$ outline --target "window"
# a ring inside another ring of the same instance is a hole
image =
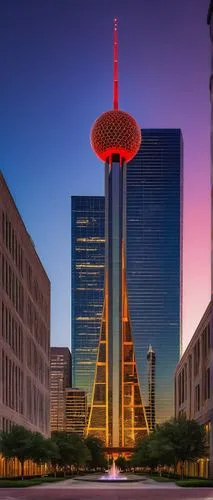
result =
[[[200,363],[200,340],[199,338],[194,347],[194,376],[198,375],[199,371]]]
[[[204,381],[204,400],[210,399],[210,368],[208,368],[205,370]]]
[[[184,369],[184,390],[185,400],[187,400],[187,365],[185,362]]]
[[[200,410],[200,385],[198,384],[195,388],[195,412],[201,411]]]
[[[209,446],[210,446],[211,429],[211,423],[210,421],[205,424],[204,425],[204,429],[206,433],[206,445]]]

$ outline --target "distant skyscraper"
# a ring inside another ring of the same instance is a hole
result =
[[[127,171],[126,230],[127,283],[130,314],[135,348],[135,352],[141,386],[146,405],[148,405],[147,381],[145,375],[147,346],[151,344],[157,358],[156,373],[156,423],[171,417],[174,413],[173,384],[174,371],[180,355],[181,331],[182,268],[182,200],[183,152],[182,135],[180,129],[142,129],[142,145],[138,153],[128,166]]]
[[[105,219],[105,202],[103,196],[73,196],[72,199],[72,303],[72,344],[73,366],[73,386],[88,391],[88,403],[90,402],[92,390],[97,353],[103,304],[104,272],[105,238],[104,237],[105,231],[104,227]]]
[[[51,356],[50,363],[50,416],[51,432],[56,431],[61,431],[65,430],[65,389],[71,386],[71,355],[70,350],[66,347],[51,347],[50,356]]]
[[[66,405],[65,408],[65,429],[68,434],[73,432],[78,434],[83,437],[86,429],[87,413],[87,397],[86,392],[75,388],[67,388],[65,394]]]
[[[150,430],[153,430],[155,427],[155,372],[156,358],[155,353],[151,345],[150,344],[147,355],[148,367],[148,401],[149,415],[148,419],[149,425]]]

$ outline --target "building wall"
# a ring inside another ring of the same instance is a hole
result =
[[[138,373],[146,407],[149,403],[148,396],[147,350],[150,343],[155,352],[156,360],[155,394],[156,416],[156,423],[170,418],[174,413],[173,383],[174,371],[180,356],[181,330],[182,269],[182,176],[183,162],[182,151],[183,147],[181,131],[177,129],[143,129],[142,134],[142,145],[137,155],[127,166],[126,250],[127,264],[127,284],[129,305]]]
[[[71,377],[72,363],[70,350],[66,347],[51,347],[50,356],[50,422],[51,432],[56,431],[65,431],[65,389],[71,386]]]
[[[12,424],[22,425],[33,431],[39,431],[45,436],[49,436],[49,357],[50,335],[50,282],[36,252],[33,242],[25,227],[4,179],[0,173],[0,371],[0,429],[8,430]]]
[[[84,436],[86,428],[87,414],[87,399],[86,392],[78,389],[74,389],[68,388],[66,391],[66,414],[65,429],[68,434],[73,432],[78,434],[82,437]]]
[[[212,303],[210,303],[205,312],[198,327],[193,336],[177,367],[175,375],[175,414],[177,418],[180,415],[185,414],[187,418],[196,420],[200,423],[205,425],[207,433],[210,463],[209,464],[209,472],[213,478],[213,386],[213,326]],[[199,467],[196,474],[200,474]]]
[[[104,237],[105,231],[104,227],[105,221],[105,206],[104,197],[98,196],[81,197],[75,195],[72,199],[72,342],[73,364],[73,385],[88,392],[88,402],[90,402],[94,377],[97,354],[98,343],[100,332],[100,325],[103,307],[104,269],[105,242]]]

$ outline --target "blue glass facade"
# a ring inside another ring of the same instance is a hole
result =
[[[126,235],[127,291],[137,366],[143,396],[148,405],[147,362],[146,357],[149,344],[153,347],[156,357],[155,399],[156,407],[156,423],[171,417],[174,413],[173,388],[174,372],[179,359],[181,334],[182,244],[182,178],[183,174],[182,141],[182,135],[180,129],[144,129],[142,133],[142,145],[137,155],[128,165],[126,170],[127,180]]]
[[[125,167],[126,185],[126,208],[124,228],[127,288],[129,309],[138,373],[145,406],[149,407],[149,394],[147,353],[150,343],[156,355],[154,396],[156,423],[168,418],[174,413],[173,398],[173,384],[175,368],[179,360],[181,337],[182,246],[182,200],[183,154],[182,135],[180,129],[144,129],[142,133],[142,146],[135,158]],[[72,197],[72,332],[73,382],[74,386],[87,390],[90,404],[95,372],[95,366],[103,308],[105,251],[105,206],[104,197],[78,197]]]
[[[90,402],[93,384],[101,320],[103,310],[104,276],[105,242],[104,236],[105,232],[105,201],[103,196],[73,196],[71,201],[72,231],[72,330],[73,380],[73,386],[88,391],[88,402]]]

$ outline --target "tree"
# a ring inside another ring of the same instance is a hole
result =
[[[55,459],[57,458],[58,460],[59,456],[58,448],[55,442],[54,442],[50,439],[45,439],[41,434],[37,432],[33,432],[32,435],[32,444],[31,459],[36,463],[39,465],[50,462]]]
[[[78,434],[72,433],[68,434],[62,431],[60,432],[54,432],[52,435],[52,439],[53,443],[57,446],[58,452],[52,459],[52,463],[57,467],[57,466],[65,468],[66,466],[70,467],[74,465],[78,469],[82,465],[83,465],[90,460],[90,453],[86,445],[83,440]]]
[[[191,460],[192,461],[198,459],[206,454],[206,437],[204,429],[199,423],[194,420],[189,420],[182,416],[177,419],[173,419],[161,425],[158,430],[158,434],[161,440],[164,439],[169,443],[172,450],[173,450],[174,459],[173,463],[175,467],[178,462],[181,464],[181,472],[183,477],[184,471],[184,465],[187,460]]]
[[[126,457],[120,456],[119,455],[115,461],[115,465],[121,470],[126,470],[127,464],[127,460],[124,458]]]
[[[150,467],[151,469],[155,469],[158,464],[158,457],[154,451],[152,443],[154,436],[154,434],[152,434],[142,441],[139,441],[136,445],[131,461],[132,465],[135,467],[139,466],[140,467]]]
[[[152,434],[142,442],[138,443],[134,451],[132,461],[133,465],[148,466],[152,468],[158,465],[162,466],[167,465],[176,467],[179,462],[181,465],[181,471],[183,477],[184,469],[184,464],[186,460],[194,460],[205,455],[206,439],[203,427],[193,420],[188,420],[184,417],[176,419],[172,419],[158,426]]]
[[[12,458],[16,458],[20,461],[21,467],[21,472],[22,480],[24,477],[24,464],[26,460],[31,458],[32,454],[32,433],[24,427],[20,426],[13,426],[10,432],[1,432],[0,439],[0,449],[3,456],[8,459]]]
[[[85,443],[90,452],[90,457],[91,455],[90,462],[89,461],[90,465],[91,468],[106,467],[107,463],[106,457],[105,456],[104,445],[102,441],[98,438],[94,436],[90,436],[85,439]]]
[[[89,450],[85,442],[78,434],[74,433],[70,433],[69,436],[69,440],[72,451],[72,461],[68,464],[71,465],[75,465],[76,469],[78,470],[80,466],[83,466],[88,463],[91,459],[91,455]]]
[[[59,467],[64,467],[69,464],[72,459],[72,451],[67,433],[63,431],[57,431],[52,434],[52,440],[55,445],[56,445],[57,449],[56,455],[52,457],[52,462],[56,469],[57,465]]]

